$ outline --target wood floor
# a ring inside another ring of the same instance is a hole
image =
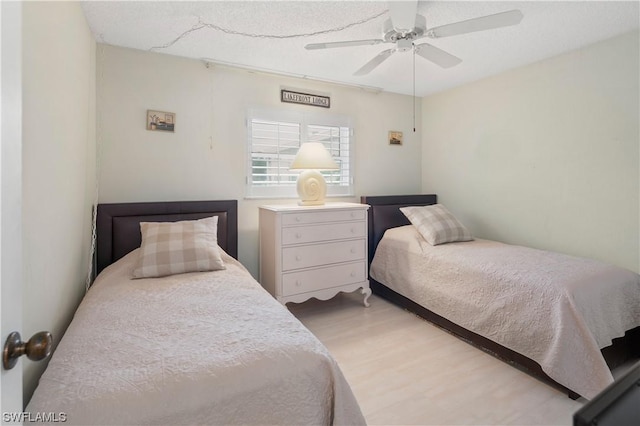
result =
[[[475,348],[429,323],[374,295],[369,299],[371,306],[364,309],[361,295],[357,292],[352,294],[341,294],[328,301],[310,300],[301,304],[288,304],[289,308],[330,350],[351,386],[369,425],[572,425],[572,414],[583,405],[584,399],[573,401],[564,394],[509,365]]]

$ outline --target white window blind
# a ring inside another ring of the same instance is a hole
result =
[[[299,172],[289,170],[291,164],[296,155],[301,144],[307,142],[321,142],[331,154],[339,166],[339,170],[321,171],[327,182],[327,196],[353,195],[351,168],[353,133],[347,117],[329,114],[303,114],[274,110],[250,110],[248,120],[248,164],[247,197],[296,197],[296,182]]]

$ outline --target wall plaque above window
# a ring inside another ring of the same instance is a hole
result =
[[[281,92],[281,102],[302,104],[307,105],[315,106],[319,107],[330,108],[330,97],[303,93],[282,89]]]

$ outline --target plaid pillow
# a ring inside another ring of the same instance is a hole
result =
[[[434,246],[439,244],[462,241],[469,241],[473,240],[472,234],[441,204],[436,204],[427,206],[416,206],[400,208],[401,211],[424,238],[429,243]]]
[[[198,220],[174,222],[140,222],[142,241],[138,263],[133,272],[133,278],[159,277],[189,272],[218,270],[225,269],[217,242],[217,228],[218,216]]]

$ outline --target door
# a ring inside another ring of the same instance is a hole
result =
[[[0,42],[1,46],[0,73],[1,112],[0,116],[1,138],[0,161],[0,315],[1,341],[3,346],[10,331],[21,331],[22,319],[22,291],[21,284],[22,252],[21,222],[22,188],[21,182],[22,164],[21,150],[22,146],[22,83],[21,79],[22,47],[22,2],[0,1]],[[22,412],[22,359],[15,368],[8,370],[2,369],[0,377],[0,412],[2,412],[2,423],[12,421],[4,416]]]

